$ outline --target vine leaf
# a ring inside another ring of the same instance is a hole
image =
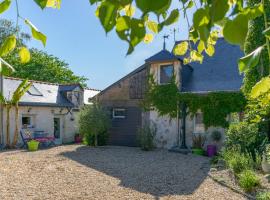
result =
[[[21,62],[22,63],[26,63],[30,61],[31,57],[29,50],[25,47],[22,47],[19,51],[19,55]]]
[[[213,22],[217,22],[223,19],[225,16],[229,8],[228,0],[213,0],[211,10],[210,8],[210,12],[211,18]]]
[[[48,0],[34,0],[38,6],[42,9],[44,9],[46,7]]]
[[[145,35],[144,42],[147,44],[151,43],[153,40],[153,34],[149,33]]]
[[[181,43],[176,45],[174,49],[174,54],[180,56],[184,55],[184,53],[185,55],[188,49],[188,42],[186,41],[182,42]]]
[[[193,23],[194,27],[198,32],[201,40],[205,41],[206,42],[209,36],[210,32],[208,25],[210,21],[209,10],[205,8],[199,8],[194,14],[193,19]]]
[[[32,34],[33,38],[42,42],[44,47],[46,46],[46,43],[47,39],[46,35],[45,35],[38,30],[27,18],[25,21],[25,22],[31,29]]]
[[[269,40],[270,38],[270,27],[268,28],[267,29],[263,31],[263,33]]]
[[[240,73],[242,73],[246,71],[247,69],[255,67],[258,63],[260,58],[261,53],[264,47],[265,46],[261,46],[259,47],[255,50],[249,54],[239,59],[238,64],[239,69]]]
[[[268,92],[269,92],[270,88],[270,77],[264,77],[266,78],[262,78],[252,89],[250,94],[251,98],[255,99],[256,98]]]
[[[136,0],[136,4],[139,9],[145,14],[150,12],[154,12],[155,14],[159,15],[167,11],[169,8],[172,2],[172,0]]]
[[[0,14],[1,14],[7,10],[9,9],[11,2],[11,0],[5,0],[1,2],[0,5]]]
[[[60,9],[61,4],[61,0],[47,0],[46,8],[47,7],[48,7]]]
[[[159,28],[158,30],[158,24],[156,22],[152,21],[149,20],[149,22],[148,20],[146,24],[147,26],[152,32],[157,33],[158,33]]]
[[[3,56],[5,56],[12,51],[13,51],[16,46],[16,36],[14,35],[10,35],[12,36],[7,37],[3,43],[0,48],[0,54],[1,58]]]
[[[97,14],[100,21],[106,33],[110,32],[114,27],[116,25],[116,21],[117,13],[119,6],[117,3],[109,1],[103,1],[98,8],[98,10]]]
[[[180,15],[178,9],[174,9],[170,14],[168,18],[162,23],[167,26],[168,26],[178,21]]]

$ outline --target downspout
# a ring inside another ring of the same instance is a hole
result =
[[[182,132],[181,130],[182,134],[182,138],[181,147],[179,148],[183,149],[187,149],[186,142],[186,122],[187,108],[185,103],[183,103],[182,106]]]

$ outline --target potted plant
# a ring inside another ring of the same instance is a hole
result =
[[[266,146],[265,151],[263,155],[262,166],[263,171],[266,173],[270,173],[270,144],[269,144],[267,145]]]
[[[39,146],[39,142],[33,139],[27,142],[29,152],[30,151],[37,151]]]
[[[78,133],[76,133],[74,137],[75,143],[80,144],[78,143],[82,143],[82,139],[83,141],[82,136]]]
[[[214,130],[211,134],[211,138],[213,142],[214,140],[214,144],[207,145],[207,155],[210,157],[212,157],[216,155],[217,151],[217,143],[221,140],[222,136],[220,132],[220,131],[215,130],[215,132]]]
[[[193,154],[200,155],[204,155],[204,151],[203,148],[205,141],[206,138],[200,134],[196,134],[198,135],[194,135],[192,139],[193,141],[193,146],[192,150]]]

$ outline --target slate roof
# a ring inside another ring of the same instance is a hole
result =
[[[69,100],[64,97],[63,92],[64,91],[68,88],[70,88],[70,85],[61,85],[36,81],[32,81],[33,85],[42,95],[32,95],[28,92],[27,91],[20,101],[19,105],[26,106],[40,106],[61,107],[72,107],[74,106]],[[3,93],[5,97],[5,98],[9,99],[11,98],[13,93],[19,85],[20,84],[22,80],[16,78],[12,78],[6,77],[3,80]],[[77,84],[76,87],[78,86]],[[63,90],[60,89],[65,89]]]
[[[244,55],[239,46],[229,44],[223,38],[219,38],[215,47],[215,53],[213,57],[209,57],[208,55],[204,54],[204,60],[202,64],[195,62],[185,66],[183,66],[182,75],[182,86],[181,91],[184,92],[200,93],[204,93],[212,91],[239,91],[244,77],[239,74],[237,60]],[[183,57],[177,57],[182,61]]]
[[[178,58],[172,53],[165,49],[162,50],[154,55],[145,60],[145,62],[149,63],[156,62],[161,62],[173,60],[178,60]]]

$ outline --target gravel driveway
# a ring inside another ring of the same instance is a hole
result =
[[[22,200],[35,199],[103,199],[165,199],[216,199],[220,200],[225,199],[245,199],[240,195],[233,192],[229,189],[220,185],[207,176],[210,169],[209,162],[207,158],[196,156],[171,153],[165,150],[157,150],[150,152],[144,152],[137,148],[119,147],[107,147],[93,148],[77,145],[69,145],[36,152],[16,151],[0,152],[0,200],[11,199]]]

